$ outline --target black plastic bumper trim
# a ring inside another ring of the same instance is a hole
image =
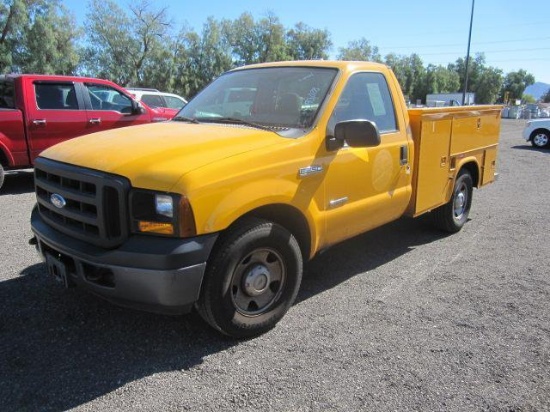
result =
[[[52,248],[71,257],[92,262],[99,265],[112,265],[157,270],[173,270],[206,262],[218,236],[216,233],[189,238],[168,238],[143,235],[131,235],[126,242],[116,249],[104,249],[74,238],[58,231],[44,222],[37,209],[33,208],[31,219],[31,228],[38,240],[44,242]]]

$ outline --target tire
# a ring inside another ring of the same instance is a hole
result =
[[[3,167],[1,163],[0,164],[0,190],[2,187],[4,182],[5,176],[5,172]]]
[[[532,146],[539,148],[545,148],[550,147],[550,132],[542,130],[537,130],[531,134],[531,138],[530,138]]]
[[[273,328],[286,313],[296,298],[302,278],[303,264],[301,252],[297,241],[293,235],[280,225],[260,219],[250,218],[240,222],[225,235],[213,252],[211,260],[207,266],[200,297],[197,303],[197,309],[202,318],[218,331],[235,338],[249,338],[263,333]]]
[[[461,170],[455,182],[452,197],[448,203],[436,209],[432,212],[435,225],[440,229],[451,233],[455,233],[461,230],[464,225],[467,221],[471,206],[473,191],[473,181],[470,173],[466,170]]]

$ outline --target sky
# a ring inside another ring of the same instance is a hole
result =
[[[285,28],[290,28],[300,21],[312,28],[326,30],[330,33],[333,44],[330,54],[334,59],[340,48],[347,46],[350,41],[366,38],[372,46],[377,46],[382,56],[392,52],[401,55],[419,54],[424,64],[446,65],[466,56],[472,6],[472,0],[389,0],[363,1],[351,0],[344,1],[332,0],[208,0],[203,2],[180,0],[148,0],[152,7],[158,9],[165,7],[177,30],[185,26],[200,33],[208,17],[234,20],[247,11],[257,20],[271,13],[278,17]],[[550,0],[531,0],[527,2],[504,0],[474,0],[474,9],[470,56],[483,51],[487,65],[501,69],[504,74],[522,69],[533,75],[536,81],[550,84],[550,32],[548,22],[550,15]],[[88,1],[78,0],[63,0],[65,7],[74,14],[79,24],[84,22],[88,8]],[[114,0],[124,9],[128,8],[129,0]]]

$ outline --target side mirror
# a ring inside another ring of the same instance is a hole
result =
[[[145,114],[146,112],[146,110],[140,102],[133,100],[132,101],[132,114],[136,115]]]
[[[347,143],[351,147],[374,147],[380,145],[381,141],[379,131],[375,123],[368,120],[349,120],[345,121],[342,121],[336,124],[334,130],[334,137],[327,140],[327,147],[331,150],[335,150],[342,147]]]

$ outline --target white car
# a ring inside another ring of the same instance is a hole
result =
[[[530,141],[533,146],[539,148],[550,148],[550,119],[537,119],[528,121],[524,129],[523,133],[523,137],[526,141]]]
[[[187,100],[177,94],[162,92],[156,89],[142,88],[127,88],[128,92],[135,96],[136,100],[144,102],[148,106],[152,108],[165,108],[179,110],[187,104]]]

